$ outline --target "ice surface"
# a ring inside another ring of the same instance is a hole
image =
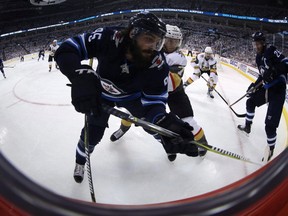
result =
[[[89,188],[86,174],[82,184],[75,183],[72,176],[74,167],[75,155],[75,149],[84,120],[84,116],[76,112],[70,104],[70,90],[65,84],[69,82],[55,67],[49,74],[47,59],[39,61],[32,59],[24,62],[16,62],[15,68],[5,68],[7,79],[0,78],[0,149],[15,166],[37,183],[61,195],[82,200],[90,201]],[[134,127],[120,140],[114,143],[110,142],[109,137],[119,126],[120,120],[111,116],[104,138],[91,156],[93,179],[97,201],[101,203],[120,204],[146,204],[163,202],[186,198],[212,191],[238,180],[258,169],[258,166],[227,158],[209,152],[205,159],[195,158],[179,155],[173,163],[169,162],[162,146],[139,127]],[[266,145],[266,137],[264,127],[264,121],[267,105],[257,109],[252,131],[249,137],[237,131],[236,126],[245,121],[236,117],[215,92],[215,99],[207,98],[207,87],[204,80],[200,79],[187,88],[187,92],[190,98],[195,114],[195,118],[204,129],[209,143],[222,148],[245,156],[259,162],[263,156]],[[219,83],[216,88],[229,102],[233,102],[244,94],[250,81],[230,68],[219,65]],[[283,117],[278,132],[279,133],[275,155],[279,154],[286,144],[287,140],[287,131]],[[239,113],[245,113],[245,99],[233,107]],[[187,65],[185,77],[191,73],[191,67]]]

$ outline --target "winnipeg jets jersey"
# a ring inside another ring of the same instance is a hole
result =
[[[52,44],[50,44],[49,50],[49,54],[50,56],[54,56],[54,55],[56,51],[59,47],[59,46],[57,43],[55,46]]]
[[[194,67],[194,73],[205,72],[211,72],[216,73],[217,71],[217,62],[214,56],[212,56],[207,60],[205,57],[205,53],[200,53],[197,57],[195,61],[191,63],[192,67]]]
[[[257,54],[256,59],[256,63],[259,70],[259,81],[262,80],[266,83],[272,82],[273,80],[278,79],[282,79],[284,83],[287,82],[288,62],[288,58],[286,57],[278,50],[274,46],[270,46],[265,49],[264,53],[260,54]]]
[[[185,66],[187,65],[187,60],[185,56],[179,51],[175,51],[175,52],[167,54],[166,53],[164,54],[166,59],[167,64],[169,65],[169,69],[170,73],[169,72],[168,88],[168,92],[171,92],[175,90],[181,83],[182,79],[181,79],[183,75]]]
[[[62,73],[66,75],[70,80],[77,78],[75,71],[80,65],[82,60],[97,57],[98,63],[96,74],[100,80],[102,88],[102,95],[103,101],[109,101],[118,104],[133,100],[140,99],[144,110],[144,117],[149,121],[153,122],[159,116],[165,113],[166,105],[168,94],[167,89],[169,68],[162,53],[155,51],[149,66],[142,68],[127,59],[125,54],[126,52],[129,38],[121,35],[123,34],[114,28],[99,28],[91,33],[85,33],[76,37],[70,38],[61,44],[55,55],[55,59],[60,68]],[[66,62],[70,55],[77,59],[73,61]],[[64,58],[63,56],[69,56]]]

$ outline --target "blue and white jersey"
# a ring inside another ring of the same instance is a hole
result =
[[[282,80],[284,84],[285,83],[287,82],[288,64],[288,58],[286,57],[278,50],[273,46],[268,46],[263,53],[259,54],[257,54],[256,59],[256,63],[259,70],[259,76],[258,80],[262,80],[262,78],[265,83],[268,83],[272,82],[277,79]]]
[[[64,65],[58,62],[58,57],[64,53],[71,53],[76,54],[79,58],[79,62],[76,63],[80,65],[80,61],[96,57],[98,61],[96,73],[100,79],[102,88],[102,97],[109,101],[116,102],[123,102],[135,99],[141,99],[142,104],[149,114],[148,120],[153,121],[154,117],[159,115],[161,113],[165,113],[165,109],[168,96],[167,88],[169,68],[165,61],[165,57],[160,52],[156,52],[149,67],[144,68],[140,68],[128,60],[125,55],[127,50],[127,38],[123,37],[120,32],[113,28],[99,28],[91,33],[85,33],[67,40],[60,46],[56,53],[55,58],[59,65]],[[76,65],[74,69],[71,65],[64,66],[60,67],[62,73],[63,73],[70,79],[74,77]]]

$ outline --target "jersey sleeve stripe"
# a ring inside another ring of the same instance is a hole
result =
[[[79,45],[73,38],[70,38],[65,41],[65,42],[71,45],[76,48],[80,55],[82,56],[81,51]]]
[[[159,95],[151,95],[145,94],[143,91],[143,96],[148,99],[157,100],[161,100],[165,102],[166,100],[167,102],[168,96],[168,92],[166,91],[161,94]]]
[[[104,92],[102,92],[102,97],[110,101],[116,102],[127,101],[139,98],[141,97],[141,93],[139,92],[134,94],[126,95],[113,96]]]
[[[86,47],[85,38],[85,34],[80,34],[82,35],[78,36],[82,50],[81,48],[82,52],[83,50],[84,56],[83,55],[84,59],[88,59],[88,53]]]
[[[143,106],[155,105],[159,104],[157,105],[163,105],[165,107],[166,106],[165,102],[164,102],[160,100],[155,100],[153,101],[147,100],[143,98],[142,97],[141,102]]]

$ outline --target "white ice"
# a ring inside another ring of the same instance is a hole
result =
[[[16,64],[14,68],[4,68],[8,79],[4,79],[0,76],[0,149],[11,162],[15,166],[34,181],[58,194],[82,200],[90,201],[89,187],[86,174],[82,184],[75,183],[73,177],[73,171],[75,163],[75,149],[84,120],[84,116],[76,112],[70,102],[70,89],[65,85],[69,81],[53,66],[53,70],[49,74],[47,59],[38,61],[34,58],[23,62],[13,62],[9,65]],[[241,179],[261,167],[225,157],[208,152],[205,159],[195,158],[179,155],[173,163],[169,162],[165,152],[161,145],[139,127],[133,127],[120,141],[113,143],[109,140],[111,133],[119,128],[120,120],[112,116],[104,137],[91,156],[93,179],[97,201],[101,203],[120,204],[146,204],[170,201],[191,197],[215,190]],[[204,129],[210,145],[216,146],[239,154],[259,162],[263,156],[266,145],[266,137],[264,127],[264,121],[267,105],[257,109],[252,131],[249,137],[237,131],[236,126],[245,121],[236,117],[217,94],[213,100],[206,96],[207,86],[201,78],[186,89],[195,113],[195,118]],[[245,93],[249,80],[230,68],[219,65],[219,83],[216,88],[229,102],[233,102]],[[277,145],[275,155],[279,154],[285,146],[287,141],[287,131],[283,116],[278,131]],[[245,113],[245,99],[233,107],[240,113]],[[191,73],[191,67],[187,65],[185,78]]]

